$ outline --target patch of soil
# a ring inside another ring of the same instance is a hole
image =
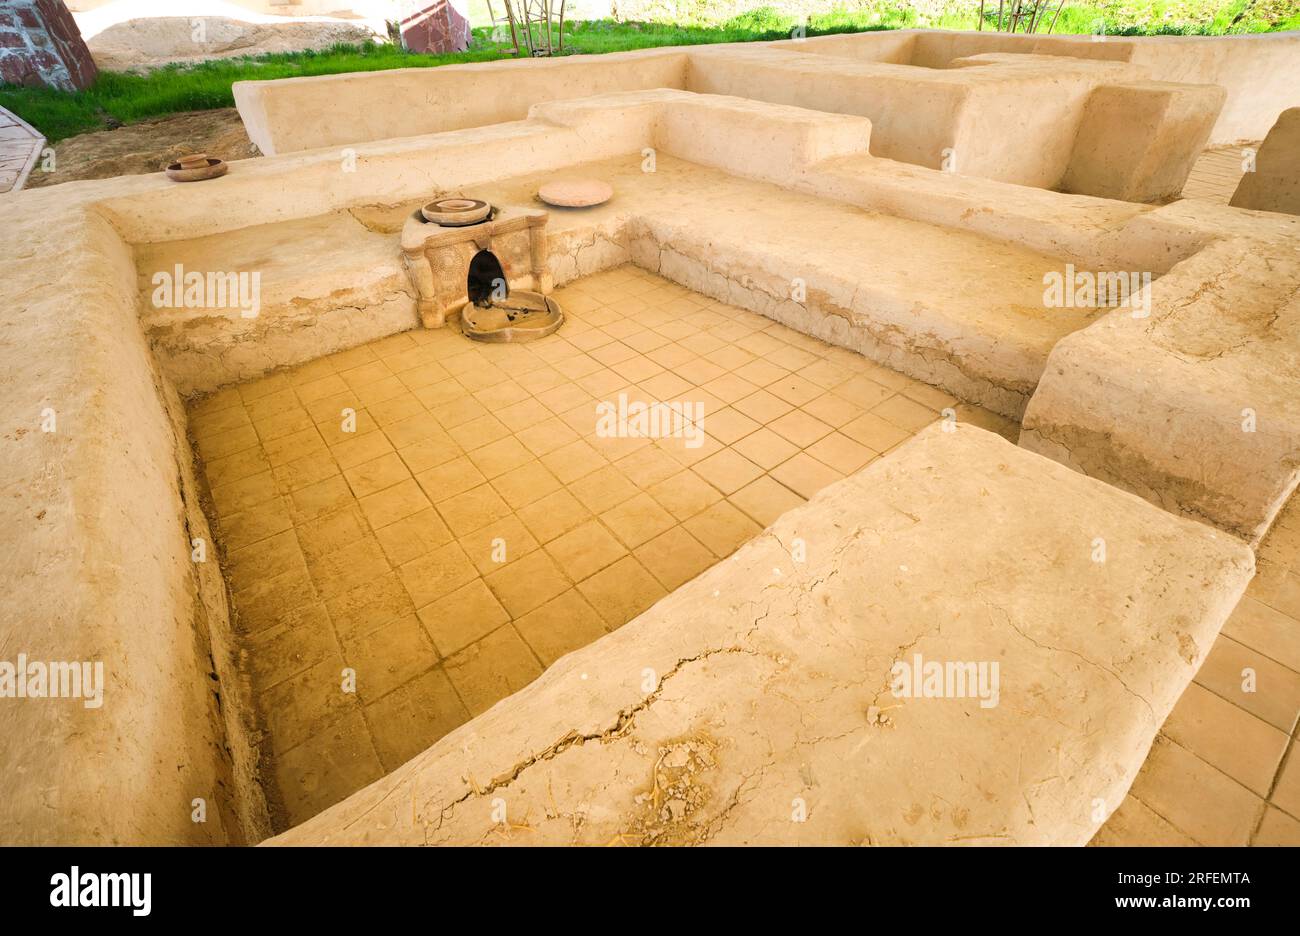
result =
[[[182,113],[145,121],[114,129],[80,134],[55,144],[54,172],[44,172],[39,161],[24,187],[33,188],[73,181],[158,172],[185,154],[202,152],[231,161],[262,156],[260,152],[249,139],[235,107]]]

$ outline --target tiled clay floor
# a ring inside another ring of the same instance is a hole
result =
[[[1300,499],[1293,498],[1258,552],[1257,574],[1196,677],[1168,719],[1128,797],[1093,842],[1099,845],[1167,844],[1240,845],[1300,845],[1300,754],[1295,744],[1300,707]]]
[[[569,319],[558,335],[526,346],[478,345],[449,330],[407,332],[215,395],[192,407],[191,426],[206,471],[256,698],[269,729],[271,794],[283,825],[297,823],[398,766],[453,728],[535,678],[550,662],[626,622],[675,587],[727,555],[785,510],[911,436],[951,404],[963,418],[1015,437],[1017,427],[928,387],[750,313],[726,306],[625,266],[557,292]],[[1300,502],[1294,500],[1260,550],[1258,576],[1162,731],[1129,795],[1094,844],[1300,844],[1300,754],[1293,749],[1300,709]],[[632,399],[703,402],[706,444],[596,436],[594,404],[624,393]],[[342,691],[345,668],[356,672],[356,693]],[[347,408],[357,413],[354,432],[340,425]]]
[[[478,345],[449,330],[406,332],[217,394],[191,408],[191,429],[204,464],[257,702],[269,728],[270,772],[281,823],[297,823],[403,763],[450,730],[531,681],[552,661],[618,627],[752,537],[779,514],[906,439],[953,404],[960,418],[1015,435],[1016,426],[852,354],[626,266],[557,291],[569,319],[557,335],[526,345]],[[703,403],[705,444],[691,449],[680,439],[599,438],[595,404],[624,393],[631,399]],[[342,691],[345,667],[356,672],[356,693]],[[357,412],[354,432],[341,425],[347,409]]]
[[[1258,151],[1259,143],[1208,148],[1204,150],[1194,165],[1181,194],[1181,198],[1211,202],[1227,206],[1244,173],[1244,150],[1248,148]]]

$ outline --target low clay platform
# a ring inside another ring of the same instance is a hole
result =
[[[933,426],[896,451],[782,516],[762,535],[616,632],[558,661],[531,686],[502,701],[379,782],[274,840],[274,844],[937,844],[942,843],[1085,844],[1122,800],[1162,722],[1193,675],[1254,571],[1248,548],[1209,527],[1181,519],[975,428]],[[974,698],[896,698],[889,689],[894,662],[927,661],[999,664],[997,705]],[[1094,562],[1097,538],[1107,543],[1107,561]]]
[[[315,217],[251,226],[233,235],[220,234],[140,246],[136,254],[143,329],[182,394],[209,391],[224,384],[260,376],[285,362],[295,362],[350,347],[412,327],[416,322],[414,292],[392,237],[368,229],[345,210]],[[248,317],[238,306],[157,307],[154,303],[156,273],[173,274],[178,266],[185,272],[259,273],[257,315]],[[304,346],[302,329],[310,330],[311,344]]]
[[[612,183],[617,194],[607,205],[581,210],[552,209],[547,226],[552,275],[561,283],[628,260],[713,298],[755,311],[1013,418],[1019,418],[1056,342],[1097,318],[1096,309],[1044,309],[1043,276],[1069,261],[1025,247],[743,178],[659,151],[654,173],[643,172],[639,154],[575,165],[562,178],[594,177]],[[269,360],[299,362],[410,326],[414,319],[414,299],[391,233],[412,208],[406,203],[386,210],[360,209],[141,248],[137,256],[146,329],[163,364],[183,392],[204,391],[264,374]],[[190,270],[262,270],[262,312],[254,321],[241,320],[237,309],[148,310],[151,275],[179,264]],[[555,174],[548,171],[475,186],[465,191],[501,206],[543,207],[536,190]],[[807,301],[792,300],[797,281],[806,289]],[[970,272],[961,278],[946,275],[957,268]]]
[[[1260,239],[1249,247],[1222,240],[1184,261],[1155,285],[1150,318],[1134,318],[1130,311],[1118,311],[1057,343],[1025,415],[1019,444],[1143,496],[1169,510],[1201,519],[1257,544],[1300,480],[1300,264],[1293,241]]]

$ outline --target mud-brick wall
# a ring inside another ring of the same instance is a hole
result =
[[[73,18],[62,0],[6,0],[0,7],[0,83],[34,86],[41,85],[70,91],[87,88],[96,78],[97,68]]]

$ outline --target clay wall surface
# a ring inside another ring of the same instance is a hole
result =
[[[604,67],[593,70],[585,56],[445,66],[279,80],[275,82],[235,82],[233,93],[251,140],[267,155],[478,127],[523,119],[535,103],[623,91],[685,87],[686,55],[679,50],[648,50],[599,57]],[[386,102],[384,107],[373,106],[378,99]]]
[[[235,84],[236,100],[251,137],[267,155],[521,119],[531,103],[622,90],[670,88],[733,94],[867,116],[876,121],[878,154],[934,167],[953,138],[973,152],[1017,135],[1005,133],[1009,112],[1020,135],[1030,134],[1020,153],[1037,153],[1049,127],[1063,133],[1055,148],[1070,145],[1089,83],[1078,84],[1085,62],[1119,68],[1122,79],[1221,85],[1228,95],[1209,137],[1211,143],[1261,139],[1282,110],[1300,104],[1300,34],[1218,37],[1150,37],[1146,38],[1028,37],[986,32],[895,31],[701,47],[679,47],[557,60],[526,60]],[[1009,84],[989,91],[990,75],[952,75],[964,58],[1015,53],[1014,57],[1053,56],[1057,64],[1022,76],[1000,76]],[[1062,82],[1075,84],[1074,101],[1058,106]],[[1023,104],[1026,94],[1047,110],[1038,116]],[[726,69],[720,62],[729,60],[750,66],[746,71]],[[369,108],[373,94],[383,97],[391,107]],[[779,71],[765,71],[764,62],[785,63]],[[784,59],[797,53],[815,60]],[[1084,60],[1066,66],[1063,56]],[[1060,152],[1043,157],[1060,163]],[[1033,119],[1038,126],[1018,126]]]
[[[133,257],[113,227],[74,193],[53,190],[15,195],[0,240],[0,282],[6,295],[5,332],[19,353],[7,356],[4,407],[10,419],[0,481],[6,492],[0,520],[10,536],[3,572],[6,597],[0,619],[6,658],[102,666],[102,704],[90,707],[77,698],[8,698],[0,707],[0,759],[7,767],[0,802],[0,841],[12,843],[122,843],[221,844],[259,839],[268,827],[254,778],[217,552],[201,510],[181,402],[158,368],[137,324]],[[204,801],[205,821],[195,822],[196,799]],[[191,561],[194,548],[203,548],[206,562]],[[67,224],[48,224],[55,213]]]
[[[1029,189],[878,159],[865,152],[872,127],[860,118],[666,90],[537,105],[528,119],[438,135],[358,144],[350,160],[331,150],[235,163],[223,179],[179,186],[158,175],[66,184],[13,196],[0,242],[0,307],[10,341],[0,407],[12,416],[3,474],[5,528],[12,531],[4,567],[6,647],[35,656],[105,662],[105,705],[91,710],[72,700],[29,700],[0,707],[4,763],[21,766],[0,780],[0,841],[181,842],[256,841],[266,827],[252,770],[254,738],[242,702],[240,670],[218,565],[191,561],[195,540],[208,540],[176,389],[187,369],[170,366],[161,327],[180,324],[142,302],[139,260],[185,249],[217,269],[280,244],[301,251],[287,259],[306,264],[318,239],[347,230],[331,256],[372,262],[386,245],[355,251],[385,231],[362,206],[406,206],[419,199],[617,158],[638,176],[646,145],[682,155],[683,178],[705,178],[715,195],[700,214],[631,185],[589,222],[556,226],[554,268],[560,281],[632,257],[645,265],[801,327],[889,331],[900,293],[925,291],[927,314],[971,306],[971,296],[1000,297],[1001,279],[969,284],[949,276],[976,255],[1017,272],[1014,288],[1038,297],[1043,264],[1074,263],[1157,273],[1154,328],[1133,330],[1118,345],[1135,356],[1118,364],[1140,375],[1149,361],[1201,356],[1208,386],[1240,388],[1247,400],[1288,414],[1297,368],[1279,349],[1294,347],[1294,285],[1300,275],[1290,264],[1261,291],[1261,269],[1300,237],[1295,218],[1184,203],[1159,208]],[[1154,473],[1124,479],[1126,465],[1100,445],[1072,468],[1132,489],[1163,507],[1191,473],[1209,480],[1257,476],[1245,515],[1294,484],[1296,465],[1279,456],[1295,433],[1271,427],[1249,460],[1238,447],[1195,445]],[[1126,393],[1127,383],[1093,379],[1087,366],[1061,369],[1068,409],[1051,411],[1063,426],[1122,401],[1123,418],[1154,445],[1167,436],[1168,398],[1191,385],[1182,377]],[[1162,656],[1141,673],[1156,680],[1147,699],[1158,712],[1217,627],[1220,604],[1230,608],[1237,574],[1217,567],[1209,597],[1194,609],[1196,652]],[[933,358],[937,379],[970,379],[957,365],[976,360],[990,374],[1009,359],[984,355],[999,322],[948,315],[922,321],[940,323],[948,358]],[[247,350],[260,368],[288,362],[275,334],[241,333],[237,312],[212,323],[209,378]],[[858,300],[845,283],[867,280],[838,268],[837,237],[851,247],[859,230],[894,248],[893,263]],[[359,341],[415,325],[368,295],[353,312]],[[1113,739],[1122,761],[1103,785],[1120,791],[1155,729],[1142,720],[1135,732]],[[1229,417],[1194,394],[1177,413],[1187,439],[1202,440]],[[1106,317],[1061,339],[1068,363],[1107,353]],[[336,331],[285,320],[298,354],[316,353]],[[1088,835],[1090,823],[1057,811],[1052,825],[1031,833],[1073,841]],[[790,310],[790,268],[810,273],[808,305]],[[1181,325],[1198,315],[1219,321],[1209,345]],[[1051,482],[1087,493],[1098,486],[1079,472]],[[1184,521],[1159,513],[1175,540],[1188,540]],[[767,200],[729,197],[760,184],[770,187]],[[208,800],[208,822],[190,821],[195,797]],[[816,222],[799,227],[796,207],[817,212]],[[1141,517],[1142,504],[1129,497],[1121,514]],[[41,432],[46,409],[56,415],[57,432]],[[1234,532],[1232,515],[1202,517]],[[322,274],[304,264],[298,283]],[[1226,268],[1239,272],[1207,293]],[[554,725],[531,725],[537,741]],[[1035,331],[1032,347],[1053,350]]]
[[[1227,36],[1162,36],[1140,37],[1043,35],[1028,36],[976,31],[918,30],[908,64],[931,68],[946,68],[955,59],[977,53],[994,51],[1069,56],[1130,63],[1148,69],[1153,80],[1184,83],[1221,85],[1227,92],[1227,101],[1210,137],[1212,145],[1261,140],[1281,110],[1300,104],[1300,86],[1296,73],[1300,59],[1300,33],[1292,32]],[[861,41],[872,44],[878,34],[866,34]]]

